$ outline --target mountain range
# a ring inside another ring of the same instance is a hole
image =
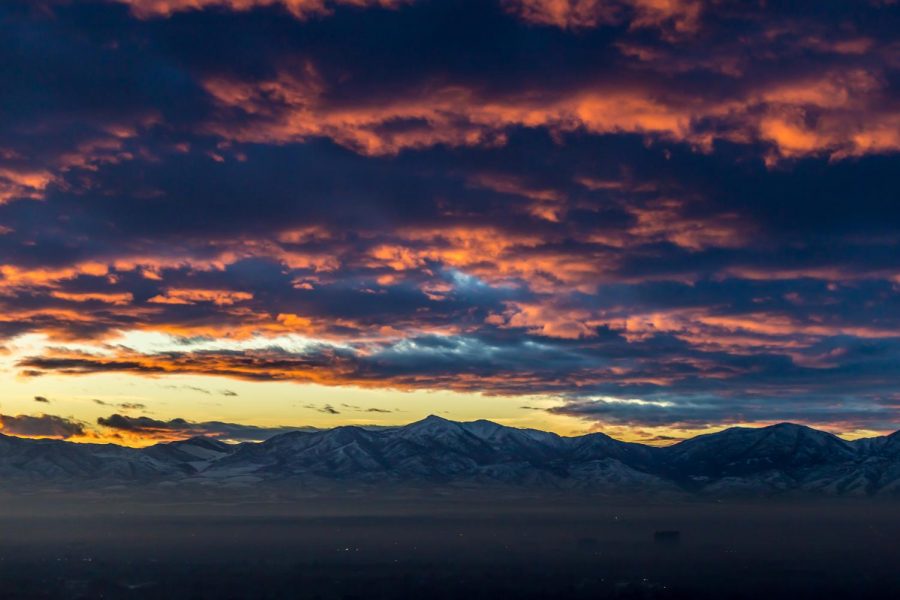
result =
[[[503,486],[532,489],[575,490],[613,494],[732,496],[808,495],[900,497],[900,432],[887,436],[851,441],[802,425],[785,423],[759,428],[736,427],[660,447],[618,441],[600,432],[569,438],[548,432],[507,427],[489,421],[457,422],[434,416],[404,426],[376,428],[346,426],[317,431],[297,431],[277,435],[263,442],[232,444],[200,437],[141,448],[0,436],[0,480],[6,490],[26,490],[42,485],[103,489],[115,486],[190,489],[260,489],[269,485],[308,490],[326,487],[381,486],[445,486],[464,488]]]

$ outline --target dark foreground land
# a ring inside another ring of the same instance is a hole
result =
[[[249,503],[127,502],[123,500],[75,501],[62,498],[5,497],[0,514],[0,598],[320,598],[324,599],[447,598],[900,598],[900,504],[867,501],[684,503],[598,499],[444,498],[374,499],[370,497],[301,500],[271,504]],[[665,529],[681,532],[677,539],[653,535]]]

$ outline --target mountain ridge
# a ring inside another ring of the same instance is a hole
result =
[[[394,485],[461,487],[505,486],[532,489],[573,490],[615,494],[744,496],[801,495],[900,497],[900,433],[849,442],[830,433],[794,423],[781,423],[760,428],[734,427],[660,447],[621,441],[599,432],[569,437],[539,430],[510,427],[485,420],[458,422],[433,415],[403,426],[371,428],[350,425],[314,431],[294,431],[278,434],[264,441],[233,444],[202,436],[137,448],[106,444],[80,444],[57,440],[39,440],[0,435],[0,479],[8,489],[27,489],[30,484],[50,483],[84,487],[116,485],[213,489],[219,486],[233,489],[272,486],[309,489],[325,486]]]

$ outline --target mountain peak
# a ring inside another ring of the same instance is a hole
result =
[[[420,420],[409,424],[403,427],[404,428],[414,429],[431,428],[438,428],[457,427],[461,424],[437,415],[431,414]]]
[[[419,423],[454,423],[456,422],[434,414],[430,414],[419,421]]]
[[[751,436],[753,437],[764,436],[771,434],[797,434],[803,432],[809,432],[822,435],[831,436],[832,434],[805,425],[789,422],[782,422],[760,427],[733,426],[711,433],[698,435],[692,438],[682,440],[679,444],[691,443],[695,440],[708,440],[731,436]]]
[[[790,439],[798,439],[802,438],[812,440],[819,444],[842,446],[849,446],[849,442],[842,439],[830,432],[817,429],[805,425],[785,422],[762,428],[760,431],[773,433],[777,436],[786,437]]]
[[[808,426],[800,424],[789,422],[780,422],[760,429],[765,430],[771,430],[794,431],[804,431],[808,430],[812,431],[816,431]]]

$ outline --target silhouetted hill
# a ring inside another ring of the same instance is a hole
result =
[[[514,428],[483,420],[463,423],[434,416],[401,427],[367,428],[347,426],[327,430],[286,432],[259,443],[229,444],[201,437],[138,449],[112,445],[78,444],[54,440],[33,440],[0,435],[0,475],[9,486],[27,487],[30,483],[53,482],[85,487],[124,483],[153,486],[248,488],[273,485],[315,490],[317,486],[398,485],[466,487],[507,486],[539,489],[596,491],[607,494],[714,495],[745,495],[802,494],[852,496],[892,496],[900,494],[900,434],[849,442],[828,433],[788,422],[761,428],[731,428],[661,448],[619,441],[600,433],[568,438],[544,431]]]

